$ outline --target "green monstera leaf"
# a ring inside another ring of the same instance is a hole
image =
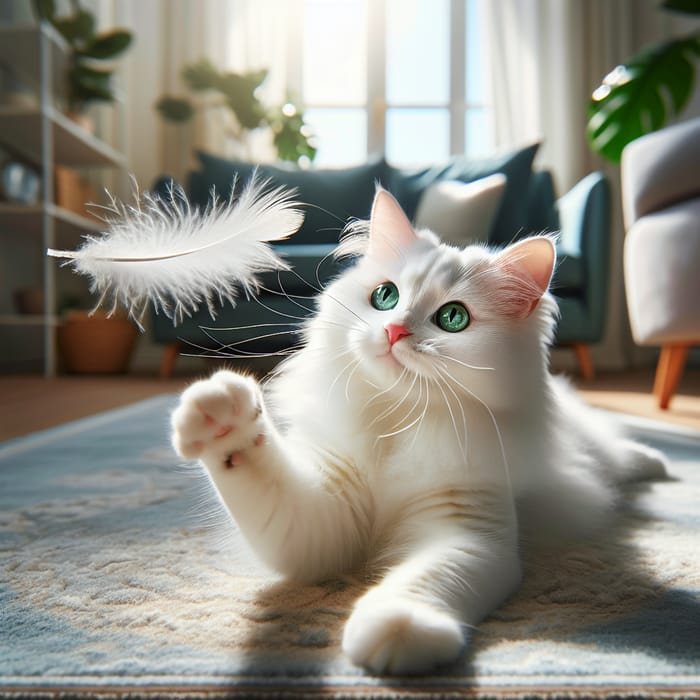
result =
[[[656,44],[634,56],[628,63],[612,70],[593,94],[589,107],[589,119],[587,127],[587,139],[592,149],[612,161],[619,162],[624,147],[636,138],[661,128],[669,119],[682,111],[693,91],[697,61],[700,56],[700,37],[693,35]]]

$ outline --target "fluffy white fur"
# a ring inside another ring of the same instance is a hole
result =
[[[376,672],[420,673],[456,659],[465,648],[472,628],[515,590],[521,577],[519,543],[554,532],[589,533],[602,525],[615,507],[619,482],[664,474],[662,455],[621,438],[610,424],[597,418],[548,373],[548,348],[555,324],[556,304],[547,291],[556,259],[551,239],[539,236],[493,252],[483,247],[453,248],[439,243],[431,233],[414,231],[392,196],[380,190],[375,200],[367,238],[354,238],[365,254],[320,295],[318,312],[305,330],[305,347],[283,365],[264,396],[255,379],[224,370],[187,388],[172,418],[174,448],[184,457],[201,459],[228,510],[264,561],[291,578],[314,581],[351,571],[365,571],[374,584],[356,605],[346,625],[342,645],[353,661]],[[435,324],[435,313],[445,302],[463,301],[472,319],[462,332],[447,333]],[[395,283],[401,296],[395,308],[380,312],[369,303],[372,291],[385,280]],[[401,325],[411,334],[389,344],[388,324]]]

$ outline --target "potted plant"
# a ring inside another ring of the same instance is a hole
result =
[[[183,67],[182,74],[183,80],[194,94],[194,98],[163,95],[156,104],[156,108],[163,118],[169,121],[182,124],[190,121],[199,109],[223,110],[229,118],[226,127],[230,135],[239,143],[244,143],[248,132],[258,128],[269,128],[272,132],[274,145],[279,159],[297,163],[302,159],[313,160],[316,154],[311,131],[304,121],[302,110],[291,100],[281,106],[266,108],[255,94],[267,75],[266,70],[248,72],[243,74],[219,71],[206,58]]]
[[[589,106],[589,119],[587,127],[587,139],[592,150],[615,162],[619,162],[624,148],[628,143],[645,134],[659,129],[665,125],[670,117],[677,115],[683,110],[693,92],[697,63],[700,56],[700,32],[696,32],[681,37],[657,43],[644,49],[624,64],[612,70],[593,93]],[[700,15],[700,0],[663,0],[659,3],[662,8],[694,15]]]
[[[57,330],[58,349],[66,371],[73,373],[105,374],[126,373],[128,369],[138,333],[136,326],[125,315],[116,313],[112,315],[99,311],[70,310],[64,313]]]
[[[79,0],[70,0],[71,14],[64,16],[56,16],[55,0],[33,0],[34,12],[38,19],[48,22],[60,33],[70,47],[69,66],[66,78],[67,102],[68,114],[84,126],[90,127],[84,117],[86,106],[93,102],[113,102],[115,98],[112,82],[114,67],[110,62],[128,48],[132,41],[132,34],[127,29],[114,29],[96,33],[94,15],[80,4]]]
[[[82,309],[82,299],[74,295],[66,295],[61,302],[59,313],[61,320],[57,329],[57,342],[59,354],[64,369],[71,373],[106,374],[124,373],[128,370],[138,334],[136,325],[121,312],[109,313],[97,310],[89,311]]]

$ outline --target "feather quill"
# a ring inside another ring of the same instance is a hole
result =
[[[102,217],[109,229],[98,236],[87,236],[83,245],[74,251],[47,249],[48,256],[68,259],[65,264],[73,267],[74,271],[90,278],[92,293],[99,294],[98,309],[111,296],[112,314],[120,304],[139,325],[150,303],[178,323],[204,303],[214,319],[216,303],[234,303],[241,290],[250,295],[256,291],[258,273],[271,270],[284,270],[290,268],[270,247],[269,242],[288,238],[300,227],[304,216],[292,199],[293,193],[280,188],[270,190],[269,183],[253,179],[237,198],[222,202],[214,195],[205,211],[191,208],[181,188],[171,191],[169,200],[162,200],[149,194],[135,194],[136,206],[127,206],[110,195],[110,204]]]

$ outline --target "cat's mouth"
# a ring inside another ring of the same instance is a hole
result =
[[[406,341],[400,341],[389,347],[384,353],[377,357],[388,365],[393,367],[398,370],[408,370],[420,374],[422,374],[420,364],[415,357],[415,348],[411,345],[406,343]]]

